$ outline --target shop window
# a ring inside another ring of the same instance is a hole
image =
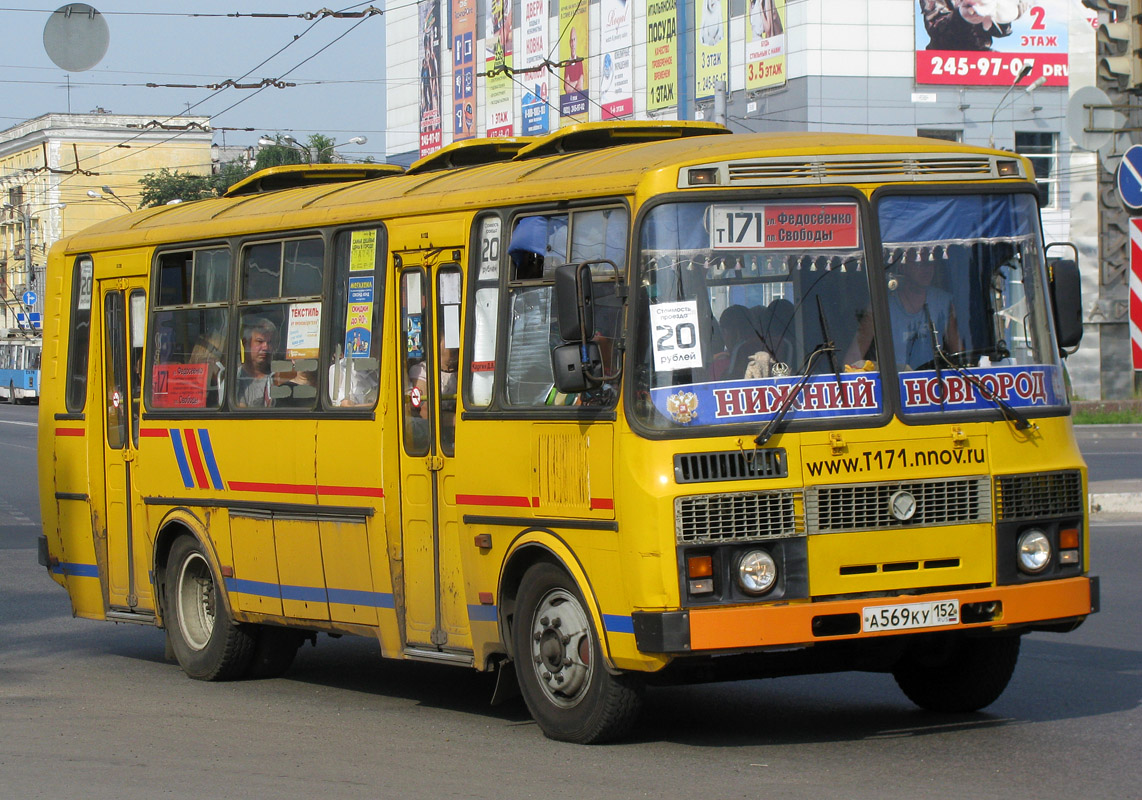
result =
[[[1049,132],[1015,132],[1015,148],[1016,152],[1027,157],[1031,161],[1042,201],[1042,207],[1056,208],[1058,179],[1057,166],[1057,134]]]

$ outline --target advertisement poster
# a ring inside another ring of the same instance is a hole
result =
[[[676,49],[677,27],[676,0],[649,0],[647,7],[647,98],[646,107],[649,112],[677,105],[676,82]]]
[[[513,39],[512,0],[490,0],[487,18],[485,43],[486,93],[485,124],[487,137],[509,137],[513,135],[514,117],[513,108],[514,82],[510,71],[513,67]]]
[[[476,14],[476,0],[453,0],[452,39],[453,71],[453,142],[471,138],[476,134],[474,116],[476,103],[475,80]]]
[[[376,229],[370,230],[360,230],[351,232],[350,247],[350,271],[373,270],[375,266],[377,247],[377,234]]]
[[[288,311],[286,345],[286,356],[290,359],[317,359],[319,350],[321,322],[321,302],[314,303],[295,303],[290,305]]]
[[[154,364],[153,372],[151,405],[156,408],[206,408],[208,379],[208,365],[204,363],[180,364]]]
[[[374,296],[374,276],[350,276],[348,286],[347,309],[347,319],[345,339],[345,352],[352,358],[369,358],[370,354]]]
[[[1039,77],[1046,77],[1045,86],[1068,86],[1068,32],[1069,4],[1066,0],[978,0],[918,0],[915,22],[916,84],[1010,86],[1026,63],[1033,64],[1032,71],[1020,85],[1028,85]]]
[[[633,115],[633,53],[632,44],[633,0],[601,0],[600,6],[602,15],[601,34],[601,48],[603,52],[599,91],[603,120],[627,117]]]
[[[523,45],[522,67],[533,70],[521,73],[518,78],[524,85],[522,101],[522,134],[531,136],[549,133],[548,112],[548,98],[549,94],[548,73],[543,66],[549,52],[548,39],[548,0],[525,0],[521,34]]]
[[[560,0],[560,20],[559,29],[562,33],[559,45],[559,60],[565,64],[560,70],[560,115],[570,122],[589,122],[588,93],[588,0]]]
[[[786,0],[750,0],[747,18],[745,46],[746,87],[749,91],[783,85],[786,81],[786,40],[785,33],[786,11]]]
[[[695,72],[696,100],[700,101],[713,98],[719,81],[728,88],[728,0],[695,0],[697,33],[696,37]]]
[[[419,106],[420,116],[420,156],[426,156],[442,147],[442,124],[440,106],[442,99],[440,89],[440,23],[438,7],[438,0],[419,0],[418,9],[421,35],[418,46],[420,70]]]

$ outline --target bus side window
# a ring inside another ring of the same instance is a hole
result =
[[[89,256],[80,256],[75,262],[72,291],[71,329],[68,348],[66,406],[68,412],[76,413],[84,410],[87,390],[88,361],[90,341],[90,325],[93,284],[93,262]]]
[[[344,232],[338,235],[335,245],[330,362],[327,369],[327,381],[324,401],[327,407],[354,408],[373,408],[379,395],[380,342],[380,312],[383,307],[384,259],[383,229],[371,228]]]

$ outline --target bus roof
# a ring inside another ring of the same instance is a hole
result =
[[[1003,163],[1019,165],[1005,177],[1026,180],[1031,176],[1025,161],[1017,154],[928,139],[828,133],[770,133],[696,136],[697,129],[682,136],[625,142],[613,136],[596,148],[558,152],[558,145],[548,142],[545,156],[536,154],[551,137],[539,137],[506,160],[502,154],[474,165],[400,173],[393,170],[375,170],[369,178],[269,190],[272,181],[258,182],[259,173],[245,180],[257,189],[228,196],[148,209],[107,220],[56,244],[73,253],[286,230],[381,219],[400,215],[480,209],[492,203],[508,205],[566,199],[631,195],[642,189],[663,192],[679,189],[681,169],[698,166],[719,166],[722,185],[739,187],[865,184],[906,180],[986,180],[1004,176],[995,166]],[[589,131],[579,134],[579,141],[601,138]],[[724,133],[720,126],[708,125],[702,133]],[[588,123],[597,132],[604,126]]]

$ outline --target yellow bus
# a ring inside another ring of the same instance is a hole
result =
[[[169,651],[191,678],[211,680],[282,674],[301,642],[318,634],[375,636],[383,656],[498,671],[497,697],[517,687],[546,736],[582,743],[616,738],[631,729],[646,685],[862,669],[891,673],[908,698],[927,710],[972,711],[992,703],[1009,683],[1024,632],[1071,630],[1098,607],[1098,579],[1089,576],[1085,467],[1073,437],[1062,358],[1081,336],[1076,263],[1047,253],[1032,166],[1014,154],[922,139],[808,134],[731,135],[716,124],[628,122],[573,125],[544,137],[461,142],[411,165],[279,167],[254,175],[220,198],[144,210],[99,224],[54,246],[47,276],[39,461],[44,528],[39,560],[68,591],[75,616],[165,628]]]

